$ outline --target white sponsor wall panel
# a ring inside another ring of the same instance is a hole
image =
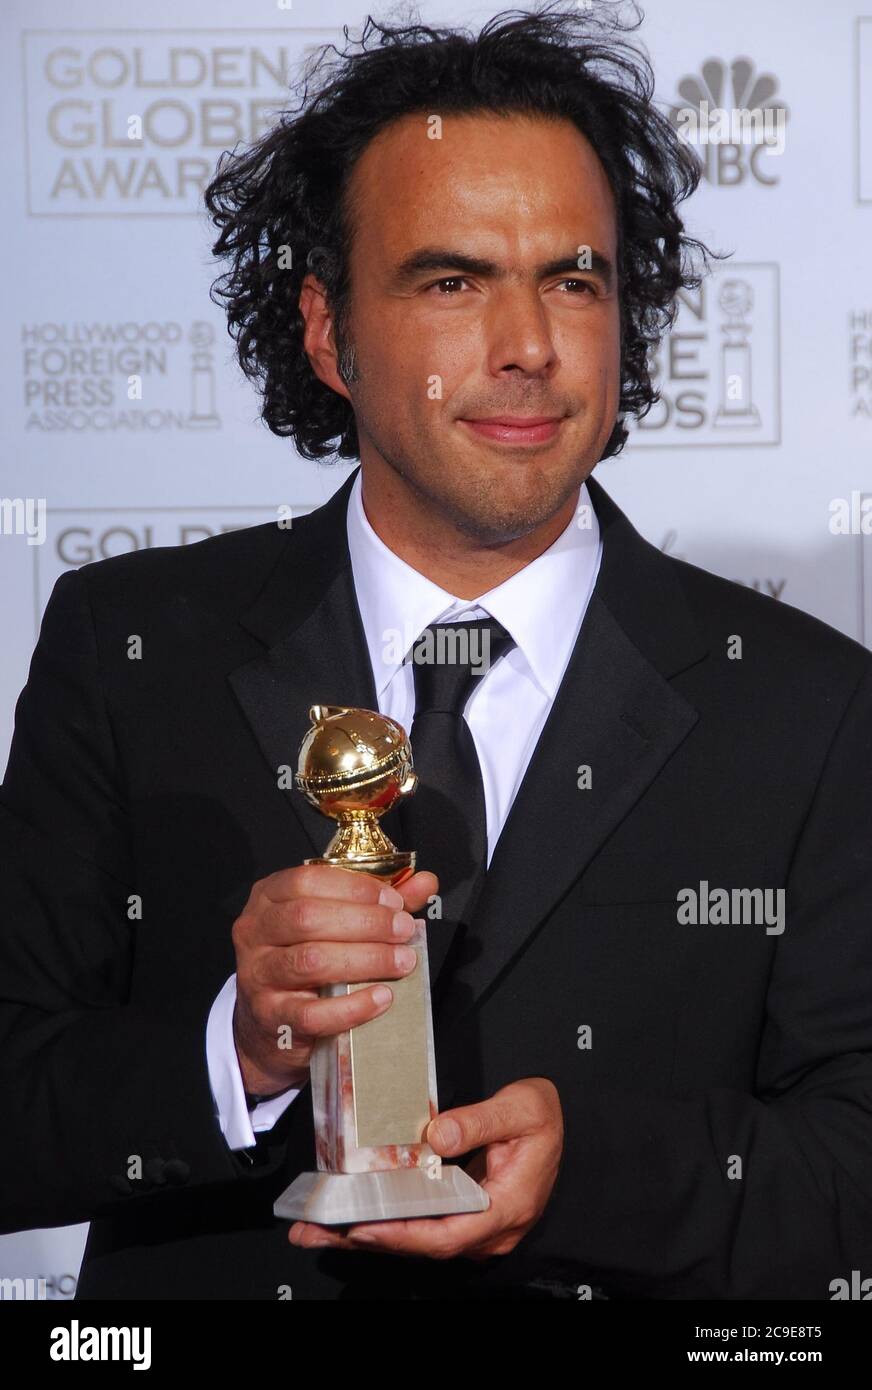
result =
[[[66,569],[128,549],[194,542],[210,533],[269,520],[283,503],[300,512],[321,504],[347,476],[349,465],[308,464],[257,422],[257,398],[236,369],[222,314],[207,297],[215,267],[200,191],[222,149],[260,134],[280,107],[285,80],[310,50],[358,31],[368,10],[337,3],[159,0],[145,8],[128,0],[7,0],[0,15],[0,116],[3,132],[4,327],[0,340],[2,418],[0,580],[4,596],[0,736],[3,765],[41,614],[56,577]],[[872,538],[862,532],[872,487],[872,0],[759,4],[741,0],[723,8],[672,0],[650,6],[638,38],[652,54],[662,108],[673,113],[759,106],[773,114],[770,144],[729,139],[705,147],[705,179],[684,212],[689,230],[729,256],[682,306],[655,362],[662,400],[635,429],[621,458],[601,464],[596,475],[642,533],[663,549],[813,614],[872,646]],[[72,1297],[86,1227],[0,1236],[0,1278],[37,1280],[22,1296]],[[501,7],[420,4],[422,20],[477,26]],[[838,498],[844,501],[848,532],[836,535],[831,518]],[[141,140],[129,139],[130,115],[142,119]],[[141,399],[127,395],[131,376],[142,377]]]

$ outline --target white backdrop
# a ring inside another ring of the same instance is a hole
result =
[[[369,10],[333,0],[151,0],[7,0],[3,7],[0,80],[5,242],[0,384],[4,438],[0,479],[0,585],[4,594],[0,722],[2,767],[44,604],[62,570],[132,548],[193,542],[218,530],[267,521],[282,502],[302,511],[321,504],[347,476],[349,465],[308,465],[257,422],[257,398],[235,369],[223,317],[207,296],[217,270],[208,252],[211,230],[198,204],[199,188],[223,148],[254,136],[281,102],[281,75],[309,49],[358,31]],[[731,256],[681,309],[673,334],[659,355],[662,399],[617,460],[601,464],[596,475],[645,536],[670,552],[813,614],[872,646],[872,539],[862,533],[862,500],[872,487],[872,0],[733,0],[729,6],[652,0],[638,36],[651,53],[663,106],[752,107],[764,99],[785,111],[784,149],[709,145],[706,179],[683,211],[690,231]],[[0,1237],[0,1278],[46,1278],[48,1297],[71,1297],[86,1229],[81,1227]],[[423,21],[477,27],[503,6],[422,3]],[[853,530],[834,535],[831,520],[834,500],[854,498]],[[144,142],[131,149],[126,118],[143,116]],[[748,388],[739,409],[726,389],[737,371]],[[142,376],[142,399],[128,399],[129,376]]]

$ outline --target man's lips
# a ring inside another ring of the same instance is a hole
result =
[[[559,429],[562,417],[522,417],[507,416],[475,419],[462,419],[461,422],[476,433],[489,439],[512,444],[538,444],[547,442],[555,436]]]

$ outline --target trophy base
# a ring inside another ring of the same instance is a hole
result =
[[[490,1204],[487,1194],[463,1169],[455,1165],[442,1165],[439,1178],[430,1177],[424,1169],[396,1169],[345,1174],[320,1171],[301,1174],[275,1201],[272,1212],[279,1218],[307,1221],[326,1226],[362,1222],[468,1213],[487,1210]]]

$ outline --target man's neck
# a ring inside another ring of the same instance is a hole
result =
[[[421,497],[394,473],[361,469],[361,497],[368,522],[383,543],[409,565],[437,585],[459,598],[474,599],[496,587],[529,564],[550,547],[566,528],[577,509],[580,488],[567,501],[560,510],[531,532],[509,541],[488,545],[462,532],[435,511],[429,500]]]

